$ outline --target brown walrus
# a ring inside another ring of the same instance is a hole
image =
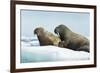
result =
[[[89,52],[89,40],[83,36],[72,31],[67,27],[64,25],[60,25],[56,27],[54,31],[55,33],[59,35],[59,37],[61,40],[61,42],[59,44],[60,47],[68,48],[76,51],[84,51]]]
[[[51,45],[58,46],[59,42],[61,42],[60,38],[59,38],[51,33],[45,30],[41,27],[39,27],[34,30],[34,34],[37,34],[38,39],[40,43],[40,46],[47,45]]]

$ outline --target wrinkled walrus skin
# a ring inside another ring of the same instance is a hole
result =
[[[34,30],[34,34],[36,34],[38,38],[40,45],[41,46],[47,45],[51,45],[58,46],[59,42],[61,42],[60,38],[59,38],[51,33],[45,30],[41,27],[39,27]]]
[[[67,27],[64,25],[60,25],[56,27],[54,31],[59,37],[61,40],[61,42],[59,42],[59,46],[62,47],[71,49],[77,51],[82,51],[89,52],[89,40],[83,36],[72,31]]]

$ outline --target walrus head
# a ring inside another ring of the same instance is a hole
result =
[[[39,27],[34,30],[34,34],[37,34],[37,36],[41,35],[41,31],[42,32],[45,30],[41,27]]]
[[[63,39],[65,34],[69,32],[71,30],[69,28],[62,24],[58,26],[57,26],[54,31],[60,38],[62,40]]]

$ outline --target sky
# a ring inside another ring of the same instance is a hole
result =
[[[55,12],[56,11],[47,11],[31,10],[21,10],[21,15],[20,13],[21,17],[21,36],[25,36],[30,37],[34,36],[33,32],[35,28],[40,27],[42,27],[46,30],[50,32],[54,33],[54,31],[55,27],[56,27],[61,24],[63,24],[72,30],[72,31],[80,34],[87,37],[88,36],[89,38],[90,34],[89,36],[90,30],[90,14],[85,12],[83,13],[84,12],[79,13],[81,12],[66,12],[62,11],[64,12],[59,11]]]

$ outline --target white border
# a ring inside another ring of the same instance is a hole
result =
[[[62,66],[67,66],[80,65],[93,64],[94,62],[94,57],[93,59],[94,55],[94,51],[93,53],[94,49],[93,47],[94,43],[93,45],[94,39],[94,35],[93,37],[94,33],[94,20],[93,16],[94,18],[94,13],[93,9],[88,9],[80,8],[76,8],[62,7],[57,7],[43,6],[28,5],[16,5],[16,69],[31,68],[47,67]],[[46,62],[42,63],[44,62],[40,63],[24,63],[26,64],[22,63],[21,65],[20,60],[20,10],[22,9],[37,10],[42,10],[57,11],[63,11],[78,12],[89,12],[90,14],[90,36],[91,34],[90,39],[91,39],[90,42],[90,49],[91,47],[90,52],[90,60],[82,61],[73,61],[67,62],[63,61],[59,62]]]

